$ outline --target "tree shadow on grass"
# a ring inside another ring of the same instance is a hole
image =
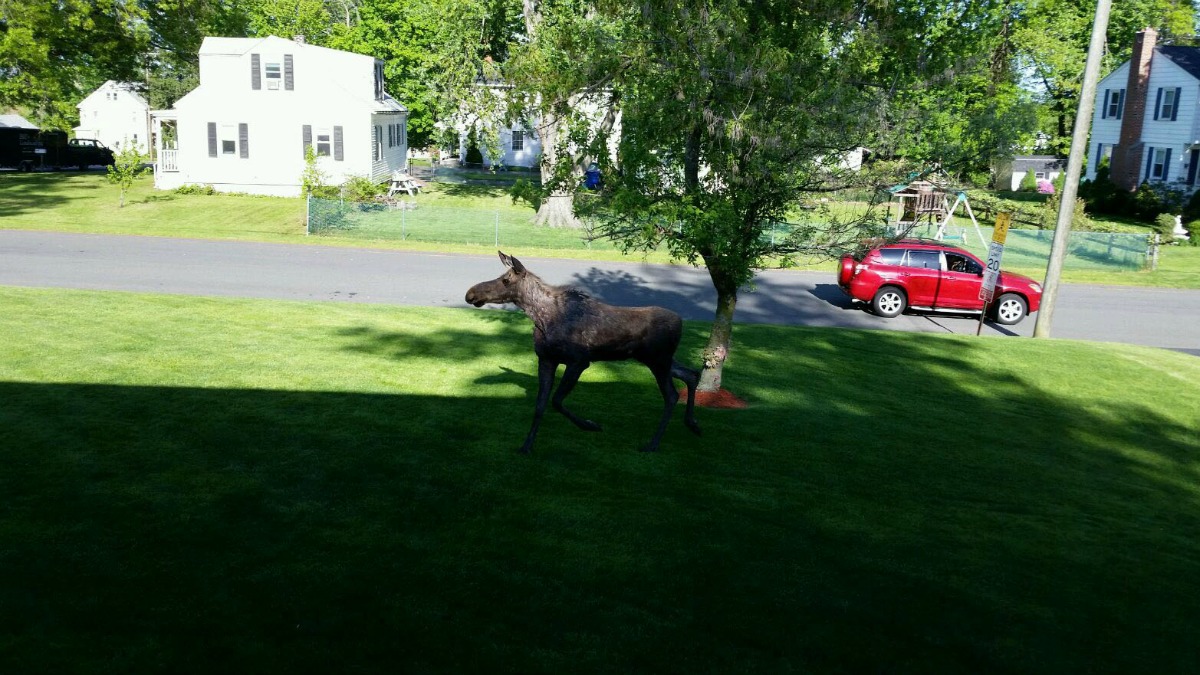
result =
[[[90,178],[82,179],[79,173],[0,173],[0,217],[20,215],[54,210],[63,206],[69,201],[82,198],[81,193],[100,189],[100,185]]]
[[[1200,623],[1200,502],[1196,429],[1145,405],[1078,405],[1019,375],[997,375],[969,340],[914,341],[885,333],[758,328],[740,335],[725,378],[756,403],[750,410],[698,412],[705,435],[697,440],[676,419],[656,456],[633,451],[653,428],[655,392],[638,369],[612,370],[607,380],[580,383],[571,405],[608,429],[592,435],[549,413],[531,458],[515,455],[531,415],[529,396],[496,395],[528,376],[520,369],[480,367],[477,360],[528,353],[525,318],[475,314],[470,327],[424,336],[425,346],[396,347],[419,336],[348,334],[398,361],[440,352],[450,368],[474,368],[479,389],[450,396],[16,383],[0,383],[0,542],[0,670],[15,672],[377,671],[400,664],[417,671],[608,672],[1190,672],[1197,662],[1193,628]],[[1139,377],[1137,366],[1110,363],[1114,377]],[[1192,393],[1174,404],[1197,406]]]

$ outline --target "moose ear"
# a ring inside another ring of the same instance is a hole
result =
[[[509,256],[509,260],[511,261],[511,266],[514,271],[519,274],[525,274],[526,270],[521,262],[517,258]]]
[[[512,267],[511,258],[507,255],[502,252],[502,251],[498,251],[498,254],[501,261],[506,267]]]

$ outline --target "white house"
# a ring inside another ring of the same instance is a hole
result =
[[[533,168],[539,167],[542,147],[536,128],[536,119],[527,125],[524,121],[511,119],[507,108],[508,96],[513,87],[498,81],[486,81],[481,77],[477,82],[474,92],[474,101],[467,105],[447,123],[438,122],[440,128],[453,128],[458,138],[457,148],[450,148],[449,155],[456,155],[463,165],[478,161],[485,167],[495,166]],[[499,154],[494,158],[485,139],[489,136],[496,141]],[[480,159],[473,159],[472,146],[480,153]]]
[[[1066,170],[1066,160],[1052,155],[1022,155],[996,163],[996,189],[1015,191],[1019,189],[1022,182],[1027,175],[1032,173],[1037,181],[1046,180],[1053,182]]]
[[[326,184],[336,185],[355,175],[381,182],[407,165],[407,109],[384,91],[383,62],[372,57],[270,36],[265,38],[205,38],[199,51],[200,85],[176,102],[173,109],[152,112],[159,159],[155,167],[155,186],[165,190],[188,184],[212,185],[218,191],[284,196],[299,196],[307,148],[313,148]]]
[[[1095,111],[1093,115],[1086,179],[1094,179],[1104,159],[1110,161],[1110,178],[1115,184],[1132,191],[1144,182],[1168,184],[1189,191],[1195,189],[1200,156],[1200,47],[1166,45],[1156,47],[1157,33],[1148,28],[1137,34],[1131,60],[1122,65],[1098,83]]]
[[[148,152],[151,142],[150,107],[146,100],[137,92],[132,83],[124,83],[108,80],[77,105],[80,116],[80,124],[74,130],[75,137],[82,139],[95,139],[114,150],[125,147],[130,143],[139,146],[142,152]]]

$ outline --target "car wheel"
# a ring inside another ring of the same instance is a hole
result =
[[[1018,323],[1024,318],[1027,313],[1027,303],[1021,296],[1011,293],[1007,293],[1000,296],[994,307],[993,314],[997,323],[1004,325],[1012,325]]]
[[[892,286],[885,286],[877,291],[872,302],[872,307],[875,313],[885,318],[892,318],[902,314],[906,308],[907,302],[905,293],[899,288]]]

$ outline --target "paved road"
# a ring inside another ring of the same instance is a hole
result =
[[[0,230],[0,285],[80,288],[184,294],[464,307],[464,291],[473,283],[498,276],[503,268],[495,256],[452,255],[334,247]],[[1061,288],[1053,326],[1053,337],[1129,343],[1169,348],[1200,355],[1200,291],[1102,286],[1068,285]],[[833,283],[832,274],[769,270],[758,275],[754,291],[740,294],[736,320],[744,322],[971,334],[978,324],[972,317],[907,315],[886,321],[854,306]],[[711,320],[716,297],[706,272],[691,267],[544,259],[511,250],[549,283],[572,283],[611,303],[632,305],[655,304],[670,307],[688,319]],[[1029,318],[1014,328],[985,325],[985,334],[1030,336],[1034,321]]]

